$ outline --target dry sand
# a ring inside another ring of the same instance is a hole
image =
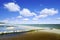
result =
[[[0,40],[60,40],[60,34],[59,34],[48,32],[38,31],[40,32],[28,32],[22,35],[20,35],[20,34],[9,38],[5,38],[1,39]]]

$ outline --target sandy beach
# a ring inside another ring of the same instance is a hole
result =
[[[24,33],[23,35],[19,34],[15,36],[10,37],[8,38],[9,37],[5,38],[0,38],[0,40],[60,40],[60,34],[56,33],[55,33],[52,31],[48,32],[47,30],[42,30],[40,31],[35,31]]]
[[[43,27],[33,27],[33,26],[18,26],[18,28],[25,28],[24,32],[23,30],[21,31],[21,30],[16,30],[16,32],[13,32],[13,31],[10,33],[10,32],[8,33],[8,32],[3,32],[3,34],[0,32],[0,40],[60,40],[60,29],[52,28],[53,29],[47,27],[46,28],[45,27],[43,28]],[[11,27],[8,27],[7,29],[15,29]],[[2,36],[2,35],[4,35]],[[1,34],[2,34],[2,35]]]

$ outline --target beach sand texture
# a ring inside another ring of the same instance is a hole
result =
[[[60,40],[60,34],[53,33],[49,32],[44,32],[40,31],[38,32],[28,32],[22,35],[19,35],[21,34],[8,38],[9,37],[5,38],[1,38],[0,40]]]

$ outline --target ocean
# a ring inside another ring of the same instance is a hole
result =
[[[12,31],[21,30],[26,31],[24,30],[29,30],[35,27],[36,28],[42,28],[40,27],[45,28],[55,28],[60,29],[60,24],[15,24],[17,25],[12,27],[2,26],[4,25],[0,26],[0,32],[2,32],[7,31],[7,32],[11,31],[12,33]],[[27,28],[27,26],[28,26],[28,27]]]
[[[30,30],[36,28],[42,28],[40,27],[45,28],[55,28],[60,29],[60,24],[15,24],[17,25],[12,27],[14,28],[12,28],[5,26],[7,25],[3,26],[4,25],[0,26],[0,32],[13,32],[13,33],[9,34],[11,33],[8,34],[2,35],[0,35],[1,38],[2,36],[2,38],[6,36],[7,37],[15,36],[16,35],[26,33],[26,30]],[[17,30],[23,30],[25,32],[18,32],[14,33],[15,30],[16,31]]]
[[[56,28],[60,29],[60,24],[21,24],[25,26],[29,26],[40,27],[47,27],[52,28]]]

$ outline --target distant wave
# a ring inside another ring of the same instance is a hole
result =
[[[53,28],[47,27],[38,27],[37,25],[37,27],[24,25],[18,25],[14,27],[13,26],[9,27],[0,27],[0,35],[2,33],[6,33],[17,32],[27,31],[32,30],[41,29],[48,30],[52,29],[53,31]]]
[[[48,28],[44,28],[40,27],[28,26],[18,25],[20,26],[14,26],[16,27],[10,26],[12,27],[1,27],[0,29],[0,33],[6,33],[17,32],[27,31],[31,30],[40,29],[50,29]]]

